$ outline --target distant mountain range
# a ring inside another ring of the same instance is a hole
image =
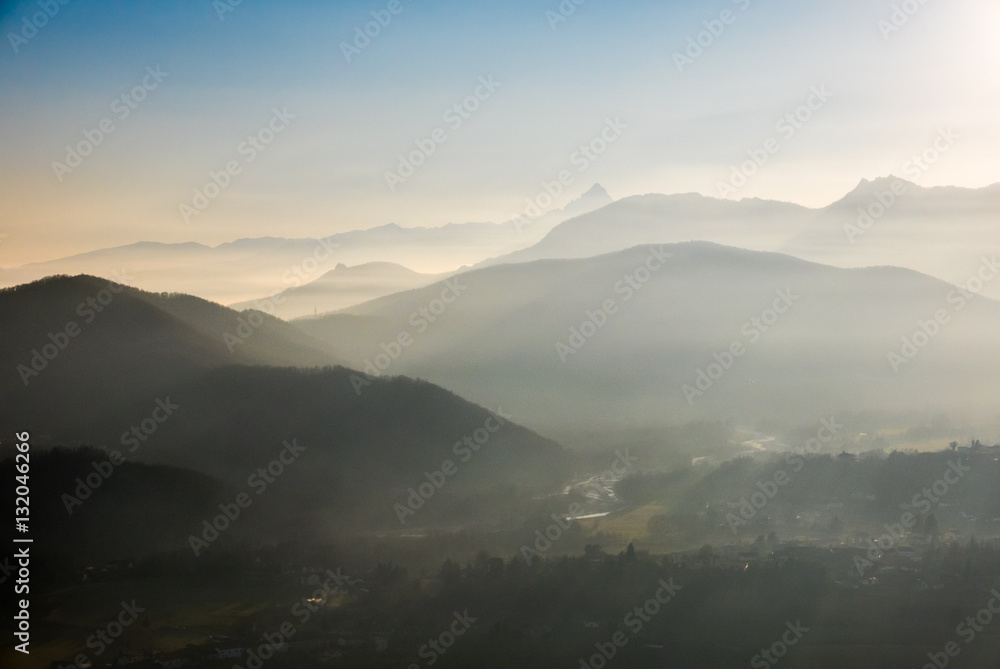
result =
[[[755,250],[786,253],[804,259],[842,267],[889,265],[907,267],[963,286],[974,274],[984,253],[990,255],[1000,251],[1000,227],[995,224],[1000,207],[1000,183],[979,190],[950,187],[926,188],[893,176],[870,181],[864,180],[844,198],[822,209],[810,209],[793,204],[756,199],[721,200],[696,194],[633,196],[559,224],[536,245],[478,263],[477,267],[554,258],[583,258],[626,249],[642,244],[707,241]],[[1000,280],[983,285],[983,294],[1000,299]]]
[[[1000,206],[1000,183],[978,189],[951,187],[924,187],[893,176],[872,181],[863,180],[856,189],[839,201],[817,211],[813,219],[777,250],[806,259],[844,267],[879,265],[890,265],[910,268],[962,286],[974,277],[983,256],[993,259],[1000,251],[1000,226],[996,224]],[[982,294],[1000,300],[1000,281],[989,281],[982,285]]]
[[[273,305],[281,318],[292,318],[346,307],[395,292],[418,287],[456,270],[555,258],[585,258],[645,244],[708,241],[752,250],[781,252],[807,260],[842,267],[890,265],[910,268],[962,286],[972,278],[985,253],[989,257],[1000,248],[1000,229],[994,223],[1000,207],[1000,184],[980,189],[945,187],[926,188],[894,176],[862,182],[841,200],[819,209],[756,198],[730,201],[694,194],[633,196],[614,202],[599,184],[561,210],[549,212],[534,221],[524,218],[500,224],[480,223],[453,224],[435,228],[402,228],[394,224],[333,235],[322,240],[269,238],[239,240],[212,248],[198,244],[165,244],[146,242],[0,271],[0,282],[11,287],[57,273],[82,273],[105,277],[124,269],[131,285],[148,290],[181,292],[244,308],[268,296],[288,297],[288,304]],[[1000,282],[989,282],[980,287],[984,295],[1000,299]]]
[[[436,274],[455,270],[493,256],[532,245],[559,222],[613,202],[601,185],[596,185],[562,209],[550,211],[532,221],[525,219],[496,223],[465,223],[440,226],[404,228],[392,223],[367,230],[345,232],[318,239],[290,239],[269,237],[239,240],[213,247],[195,243],[172,243],[144,242],[90,252],[56,260],[0,270],[0,285],[14,286],[56,274],[86,274],[111,279],[114,272],[124,270],[132,286],[153,291],[182,292],[225,304],[256,299],[309,283],[341,264],[352,266],[375,262],[397,263],[416,272]]]
[[[800,231],[804,222],[812,216],[814,211],[795,204],[755,199],[728,201],[691,193],[671,195],[651,194],[624,198],[603,208],[576,217],[557,226],[535,245],[478,263],[475,268],[554,258],[584,258],[621,250],[642,244],[694,241],[708,241],[755,250],[774,250]]]
[[[803,261],[786,255],[749,251],[700,242],[636,248],[584,259],[538,261],[489,267],[462,273],[430,286],[382,298],[329,316],[295,321],[305,332],[331,342],[350,365],[372,373],[401,374],[428,379],[482,404],[509,407],[527,425],[565,441],[567,434],[627,426],[654,426],[702,418],[733,418],[747,425],[762,421],[815,421],[843,411],[950,411],[959,416],[993,416],[997,360],[994,339],[1000,328],[1000,304],[910,270],[894,268],[842,269]],[[903,339],[921,344],[911,351]],[[743,354],[729,354],[735,345]]]
[[[390,294],[425,286],[445,277],[447,275],[420,274],[394,263],[372,262],[350,267],[340,264],[314,281],[301,286],[290,288],[275,294],[231,305],[235,310],[254,309],[265,309],[277,316],[286,320],[338,310]]]

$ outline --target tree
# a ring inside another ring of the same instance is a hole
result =
[[[933,512],[926,517],[924,524],[924,532],[927,537],[936,537],[939,533],[938,522]]]

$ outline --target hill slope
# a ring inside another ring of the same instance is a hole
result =
[[[421,513],[420,522],[465,522],[501,517],[512,511],[512,489],[524,489],[525,499],[563,484],[572,466],[560,446],[430,383],[404,379],[371,379],[345,368],[329,366],[333,358],[325,344],[284,321],[252,312],[239,313],[191,296],[152,294],[85,277],[55,277],[0,293],[0,310],[4,315],[1,400],[7,409],[0,417],[0,433],[30,432],[35,446],[88,444],[120,452],[130,460],[188,468],[214,477],[233,488],[246,490],[254,473],[283,457],[288,470],[275,488],[290,527],[320,514],[327,529],[353,523],[399,525],[393,504],[406,502],[410,490],[431,481],[435,508]],[[258,314],[260,324],[236,345],[222,336],[255,321]],[[302,466],[294,466],[289,444],[301,446]],[[36,350],[46,365],[36,372],[30,368]]]
[[[108,413],[104,418],[74,431],[76,440],[119,448],[138,460],[192,468],[246,490],[249,476],[275,459],[292,443],[304,449],[274,484],[272,489],[296,497],[299,513],[320,509],[332,514],[327,523],[332,527],[360,521],[398,526],[393,503],[406,503],[408,491],[436,478],[447,459],[457,468],[435,487],[430,513],[421,511],[420,523],[435,517],[462,518],[464,509],[454,500],[479,495],[506,493],[513,487],[546,492],[566,481],[572,463],[557,444],[432,384],[403,378],[374,380],[359,384],[360,374],[344,368],[301,370],[293,368],[231,367],[216,369],[167,390],[174,412],[147,439],[138,441],[124,434],[150,414],[156,403],[151,399],[137,400]],[[495,505],[483,515],[495,515],[499,508]]]
[[[192,378],[209,369],[236,364],[312,366],[337,363],[331,347],[276,318],[255,312],[240,313],[192,296],[149,293],[89,276],[57,276],[0,292],[0,338],[5,343],[0,353],[0,397],[13,413],[8,415],[38,434],[60,433],[63,428],[93,420],[108,408],[139,397],[154,397],[157,390]]]

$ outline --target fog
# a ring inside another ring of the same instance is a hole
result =
[[[987,0],[770,3],[449,2],[99,3],[35,0],[2,4],[0,23],[0,479],[10,517],[0,558],[4,669],[636,668],[923,669],[1000,666],[1000,260],[998,149],[997,6]]]

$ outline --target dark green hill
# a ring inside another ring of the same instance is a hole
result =
[[[81,274],[75,277],[56,276],[0,292],[0,370],[0,398],[7,409],[0,421],[0,428],[6,433],[26,429],[37,435],[64,435],[76,426],[98,419],[104,411],[139,397],[155,397],[159,389],[194,378],[209,369],[235,364],[291,365],[310,366],[336,363],[330,346],[275,318],[254,312],[240,313],[202,299],[184,295],[149,293]]]

